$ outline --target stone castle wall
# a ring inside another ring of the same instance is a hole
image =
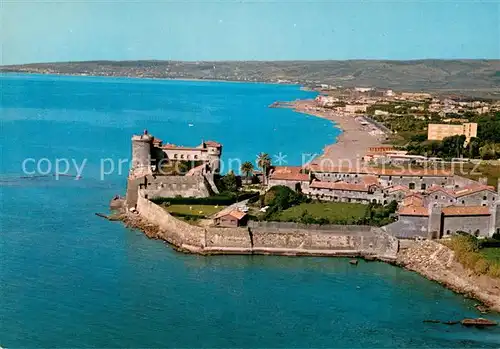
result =
[[[159,176],[147,175],[139,178],[128,179],[127,186],[127,198],[126,202],[128,207],[133,207],[137,204],[139,186],[146,187],[143,191],[147,194],[149,198],[160,197],[173,197],[177,196],[190,197],[208,197],[210,193],[208,188],[209,184],[203,176]]]
[[[298,255],[369,255],[387,259],[395,258],[399,247],[398,240],[376,228],[360,226],[319,226],[315,225],[309,226],[297,224],[257,222],[253,222],[247,227],[232,228],[212,227],[200,227],[188,224],[174,217],[161,207],[145,198],[144,191],[139,191],[137,203],[137,210],[141,216],[161,229],[160,237],[180,249],[188,252],[206,254],[215,254],[219,253],[230,254],[275,254]]]

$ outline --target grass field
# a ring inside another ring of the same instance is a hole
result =
[[[284,221],[294,221],[302,216],[305,212],[315,218],[327,218],[330,220],[356,219],[364,217],[368,209],[367,205],[352,203],[339,203],[335,202],[327,203],[319,203],[316,202],[312,203],[303,203],[297,206],[292,207],[280,213],[278,219]]]
[[[171,205],[164,208],[170,213],[180,215],[186,215],[197,216],[201,218],[205,218],[210,216],[220,211],[225,208],[225,206],[205,205]]]
[[[499,264],[500,264],[500,248],[498,247],[487,247],[489,248],[484,248],[479,251],[481,255],[483,255],[487,260],[495,262]]]

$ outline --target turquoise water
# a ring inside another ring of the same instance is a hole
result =
[[[315,96],[292,86],[203,82],[157,81],[126,79],[6,75],[1,77],[0,117],[2,121],[0,179],[1,210],[0,267],[0,345],[4,347],[368,347],[499,347],[500,328],[483,330],[423,323],[425,319],[457,320],[469,316],[478,316],[474,303],[412,273],[381,263],[361,263],[355,268],[344,259],[248,256],[206,257],[179,254],[161,242],[147,239],[140,233],[96,217],[93,213],[105,211],[110,197],[125,190],[125,174],[112,173],[100,181],[100,158],[128,158],[130,150],[129,136],[146,128],[166,142],[196,144],[202,139],[216,139],[224,144],[224,156],[253,160],[257,152],[286,153],[290,164],[299,164],[302,156],[295,151],[318,152],[339,133],[323,120],[294,113],[290,110],[266,108],[271,102]],[[80,163],[87,158],[81,179],[23,178],[22,163],[25,158],[68,158]]]

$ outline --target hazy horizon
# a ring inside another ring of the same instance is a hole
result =
[[[110,0],[105,2],[61,0],[50,2],[44,0],[25,2],[7,0],[2,2],[0,28],[2,33],[0,65],[36,63],[71,62],[104,60],[121,61],[152,60],[195,61],[252,61],[407,60],[441,59],[445,60],[464,59],[500,59],[500,4],[495,1],[471,1],[451,2],[446,0],[378,1],[325,2],[317,1],[300,2],[277,0],[264,2],[256,1],[150,1],[142,2]]]

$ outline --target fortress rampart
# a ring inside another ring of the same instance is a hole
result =
[[[370,256],[386,260],[395,260],[399,247],[399,241],[378,228],[363,226],[339,226],[333,225],[323,226],[311,225],[311,226],[292,223],[256,222],[251,222],[248,227],[232,228],[208,227],[200,227],[189,224],[174,217],[161,207],[147,199],[144,191],[139,191],[137,202],[137,210],[140,216],[159,228],[158,237],[168,242],[183,251],[187,252],[205,254],[261,254],[294,255],[343,256]]]

